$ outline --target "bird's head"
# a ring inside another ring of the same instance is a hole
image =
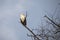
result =
[[[20,14],[20,18],[23,23],[26,17],[24,14]]]

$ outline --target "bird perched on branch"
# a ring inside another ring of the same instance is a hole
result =
[[[26,16],[24,14],[20,14],[20,20],[23,25],[26,26]]]

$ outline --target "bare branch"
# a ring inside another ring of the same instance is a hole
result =
[[[37,38],[37,40],[41,40],[35,35],[35,33],[26,26],[24,26],[28,31],[32,33],[35,38]]]
[[[57,24],[47,16],[45,14],[44,18],[45,17],[54,24],[58,27],[60,28],[60,25]]]

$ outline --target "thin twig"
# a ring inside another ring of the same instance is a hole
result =
[[[33,34],[33,36],[39,40],[40,40],[35,34],[35,33],[26,26],[24,26],[27,30]]]
[[[54,24],[58,27],[60,27],[58,24],[57,24],[47,16],[45,14],[44,18],[45,17]]]

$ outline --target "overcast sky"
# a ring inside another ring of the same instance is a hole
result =
[[[50,14],[47,15],[53,15],[54,12],[57,6],[60,1],[58,0],[0,0],[0,40],[32,40],[28,37],[27,36],[26,34],[29,33],[21,24],[19,21],[19,16],[21,12],[24,12],[24,14],[27,10],[27,14],[28,16],[27,17],[28,25],[31,30],[31,28],[35,28],[39,25],[40,25],[41,20],[42,20],[44,15],[48,13],[44,12],[46,11]]]

